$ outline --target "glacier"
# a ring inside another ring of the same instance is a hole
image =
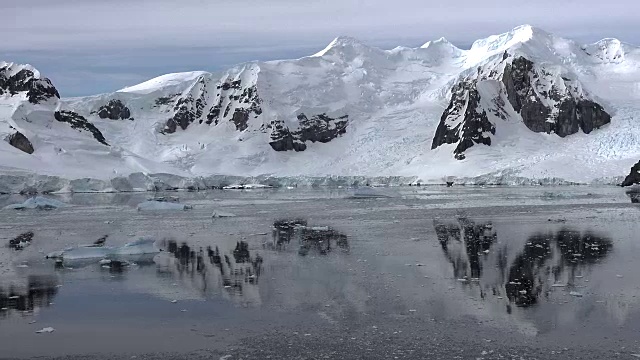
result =
[[[385,51],[349,37],[338,37],[319,53],[298,59],[245,63],[215,74],[202,71],[169,74],[110,93],[77,98],[61,98],[52,84],[31,66],[0,62],[0,66],[0,112],[0,152],[0,193],[156,191],[182,189],[199,190],[236,185],[290,186],[443,184],[446,177],[458,184],[544,185],[549,184],[619,184],[640,159],[640,104],[640,48],[611,38],[585,45],[527,25],[477,41],[468,49],[460,49],[442,37],[416,48],[398,47]],[[534,131],[523,112],[509,105],[509,91],[500,80],[508,57],[532,63],[529,75],[538,101],[549,109],[548,119],[554,119],[563,108],[558,96],[573,97],[575,105],[595,103],[611,119],[582,127],[579,111],[566,132],[558,126],[539,124],[544,129]],[[444,113],[460,83],[476,80],[480,101],[475,111],[488,113],[488,125],[476,130],[476,124],[452,118],[447,123],[467,125],[467,138],[481,140],[457,155],[458,142],[433,143]],[[496,104],[505,103],[499,117]],[[25,91],[27,81],[35,91]],[[575,125],[584,131],[573,132]]]

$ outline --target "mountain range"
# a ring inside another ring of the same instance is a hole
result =
[[[0,140],[0,191],[25,190],[25,186],[40,191],[88,190],[97,191],[152,189],[171,177],[174,187],[209,187],[207,179],[235,176],[262,183],[264,179],[351,178],[361,181],[442,183],[445,178],[468,183],[620,183],[640,157],[640,48],[609,38],[586,46],[527,25],[477,41],[468,49],[460,49],[442,37],[417,48],[399,47],[386,51],[347,37],[338,37],[320,52],[300,59],[244,63],[219,73],[197,72],[167,74],[111,93],[75,98],[60,98],[62,91],[30,65],[0,62]]]

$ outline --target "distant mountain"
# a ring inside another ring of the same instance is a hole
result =
[[[59,100],[57,90],[32,67],[0,63],[0,134],[6,141],[0,147],[0,172],[19,171],[73,178],[110,179],[136,173],[168,173],[192,178],[212,175],[341,176],[406,176],[422,182],[441,182],[442,177],[456,177],[461,181],[490,182],[569,182],[618,181],[640,157],[640,58],[640,49],[611,38],[589,45],[581,45],[530,26],[521,26],[509,32],[476,41],[469,50],[459,49],[443,38],[426,43],[418,48],[377,49],[348,37],[338,37],[319,53],[301,59],[246,63],[217,74],[198,72],[169,74],[108,94]]]

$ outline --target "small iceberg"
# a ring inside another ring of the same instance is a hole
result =
[[[132,255],[139,255],[156,254],[160,252],[159,248],[156,245],[156,241],[153,239],[145,238],[141,238],[141,239],[128,243],[121,247],[113,249],[113,250],[109,255],[114,257]]]
[[[86,265],[94,263],[98,264],[107,265],[112,261],[137,262],[147,262],[160,252],[154,239],[142,238],[119,247],[100,247],[89,245],[73,247],[58,251],[51,252],[45,257],[55,259],[66,264],[75,263],[82,265]]]
[[[231,185],[225,186],[224,185],[223,190],[234,190],[253,189],[260,189],[271,188],[273,187],[269,185],[257,184],[233,184]]]
[[[184,211],[192,209],[192,205],[187,205],[174,202],[160,201],[146,201],[141,203],[137,207],[137,211]]]
[[[215,210],[212,214],[212,218],[221,218],[232,217],[236,217],[236,215],[232,213],[228,212],[221,211],[219,210]]]
[[[98,259],[96,260],[102,259],[109,255],[113,250],[112,248],[104,247],[73,247],[58,252],[54,252],[47,255],[47,257],[52,258],[59,258],[68,261],[81,260]]]
[[[48,210],[56,209],[62,207],[69,206],[62,202],[56,200],[38,196],[36,197],[30,198],[24,202],[19,204],[12,204],[5,207],[3,209],[23,210],[27,209]]]
[[[36,333],[40,334],[45,333],[51,333],[55,331],[56,330],[52,327],[46,327],[36,331]]]

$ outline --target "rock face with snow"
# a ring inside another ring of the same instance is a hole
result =
[[[610,38],[585,46],[526,25],[474,42],[470,49],[461,49],[442,38],[415,48],[399,47],[387,51],[369,46],[349,37],[338,37],[319,53],[299,59],[245,63],[215,74],[201,71],[168,74],[110,93],[84,97],[58,99],[56,89],[31,66],[1,63],[0,126],[0,140],[0,176],[5,169],[78,180],[68,181],[69,186],[103,190],[154,187],[130,174],[144,173],[143,178],[176,177],[175,187],[201,188],[202,179],[215,175],[241,176],[251,182],[273,176],[290,179],[357,176],[393,179],[410,178],[412,182],[441,182],[443,178],[454,178],[456,182],[510,183],[585,182],[618,176],[640,157],[640,127],[634,119],[640,112],[640,49]],[[33,152],[20,140],[20,150],[7,140],[18,131],[32,144]]]
[[[335,118],[330,117],[325,114],[316,115],[309,119],[303,112],[297,116],[298,122],[298,128],[293,130],[286,126],[283,121],[273,121],[270,125],[272,128],[270,146],[277,151],[286,151],[290,150],[303,151],[307,149],[306,141],[314,142],[326,143],[346,133],[348,122],[348,115]]]
[[[49,79],[40,77],[38,71],[29,66],[21,66],[10,63],[0,62],[0,96],[5,95],[13,96],[21,93],[25,93],[27,98],[30,103],[35,104],[45,101],[51,98],[60,98],[60,95]]]
[[[240,78],[226,78],[216,82],[210,74],[203,74],[198,77],[194,83],[182,93],[169,98],[163,97],[156,100],[157,104],[171,105],[169,112],[173,114],[167,121],[163,131],[168,134],[176,132],[179,128],[185,131],[189,125],[195,122],[199,124],[216,125],[222,122],[227,123],[232,123],[237,131],[243,131],[247,129],[250,117],[256,117],[262,113],[260,105],[261,101],[255,84],[246,83]]]
[[[8,136],[7,140],[11,146],[12,146],[28,154],[32,154],[34,151],[33,145],[31,143],[23,134],[17,131],[15,133]]]
[[[580,130],[587,134],[611,121],[611,116],[605,111],[601,105],[589,99],[587,94],[582,90],[582,85],[577,80],[573,80],[557,75],[541,66],[537,68],[532,61],[521,56],[514,59],[510,64],[506,64],[502,79],[508,99],[515,111],[520,114],[525,125],[534,132],[557,133],[561,138],[576,133]]]
[[[505,51],[500,61],[490,62],[456,84],[453,89],[450,104],[443,114],[432,143],[432,150],[444,144],[457,144],[454,153],[457,159],[465,159],[464,151],[476,144],[492,145],[491,139],[500,125],[501,120],[505,121],[509,118],[520,121],[533,132],[555,133],[561,138],[581,131],[588,133],[611,122],[611,117],[601,105],[590,99],[580,83],[535,63],[523,56],[514,56]]]
[[[60,111],[55,111],[54,118],[59,122],[65,123],[69,124],[72,128],[82,132],[83,131],[89,132],[99,142],[105,145],[109,145],[101,132],[91,123],[87,119],[80,115],[72,111],[67,111],[64,110]]]
[[[624,186],[630,186],[636,184],[640,184],[640,161],[634,165],[631,169],[631,171],[627,177],[625,179],[621,185]]]
[[[130,119],[131,115],[130,111],[122,101],[117,99],[112,99],[105,105],[101,106],[97,112],[97,115],[102,119],[121,120]]]

